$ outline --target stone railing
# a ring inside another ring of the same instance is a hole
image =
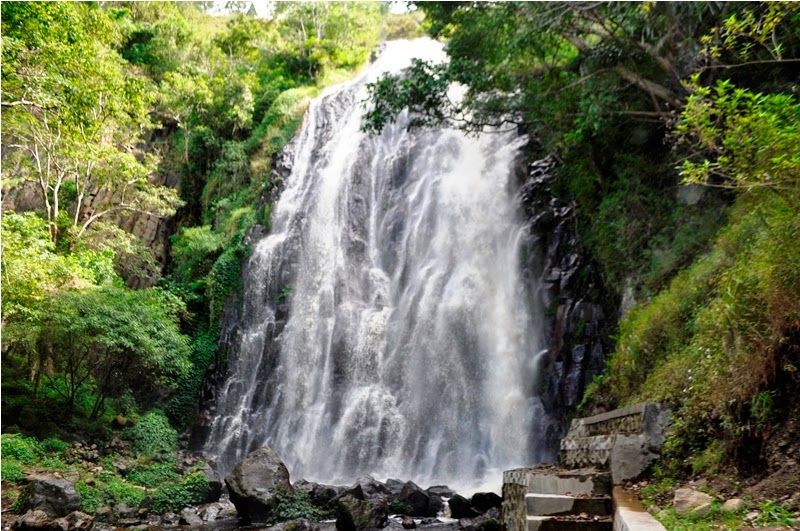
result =
[[[580,468],[590,466],[610,469],[615,484],[637,477],[659,456],[658,452],[665,439],[665,429],[669,419],[669,411],[658,404],[647,402],[602,414],[573,420],[566,437],[561,440],[559,459],[560,465],[569,468]]]

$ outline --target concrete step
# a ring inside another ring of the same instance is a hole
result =
[[[610,496],[612,489],[611,473],[589,468],[572,470],[550,470],[539,472],[533,469],[526,475],[527,493],[538,494],[601,496]]]
[[[525,498],[527,515],[534,516],[577,515],[583,513],[593,516],[610,516],[613,512],[613,506],[611,497],[591,496],[576,497],[572,496],[555,494],[527,494]]]
[[[527,531],[612,531],[613,527],[611,518],[607,517],[599,520],[587,519],[578,519],[562,517],[546,516],[529,516],[527,519]]]

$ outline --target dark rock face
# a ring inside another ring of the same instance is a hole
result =
[[[437,486],[432,486],[425,490],[430,494],[437,496],[441,498],[450,498],[456,494],[452,489],[445,485],[441,485]]]
[[[456,494],[448,500],[448,503],[452,518],[456,519],[471,518],[476,516],[479,514],[471,508],[470,501],[460,495]]]
[[[475,493],[471,500],[471,507],[482,514],[487,512],[494,507],[499,509],[502,503],[502,498],[498,495],[492,492],[485,492],[483,493]]]
[[[231,473],[225,480],[230,496],[231,501],[235,506],[241,519],[251,522],[264,522],[277,504],[275,494],[277,490],[293,491],[289,478],[289,473],[286,467],[271,448],[263,447],[250,454],[236,465]]]
[[[379,529],[385,526],[389,514],[388,507],[385,500],[376,498],[371,500],[359,500],[350,495],[346,495],[338,500],[336,511],[337,516],[336,521],[336,529],[340,531],[354,531],[366,529]]]
[[[555,462],[560,438],[565,434],[567,427],[566,414],[579,404],[586,387],[603,368],[606,354],[613,348],[608,338],[616,316],[608,309],[616,307],[616,301],[607,300],[598,268],[586,248],[577,237],[575,203],[565,203],[557,198],[552,189],[556,168],[556,161],[550,157],[530,163],[519,196],[530,225],[530,238],[527,244],[527,260],[524,267],[525,275],[540,286],[534,297],[545,310],[543,318],[546,351],[536,360],[544,380],[540,385],[540,397],[547,418],[540,427],[546,434],[546,442],[540,455],[532,456],[539,462]]]
[[[356,480],[354,485],[360,486],[366,498],[373,498],[379,496],[383,496],[390,495],[391,493],[388,487],[384,484],[370,476],[364,476]]]
[[[398,500],[409,505],[412,509],[411,516],[424,517],[436,516],[438,509],[441,504],[440,499],[438,504],[432,501],[432,496],[412,482],[405,483],[399,495]]]
[[[218,501],[222,493],[222,482],[212,468],[206,463],[203,468],[200,470],[208,481],[208,491],[203,503],[212,503]]]
[[[501,527],[499,522],[500,518],[500,512],[498,508],[493,508],[484,514],[471,519],[463,519],[459,521],[459,529],[463,531],[500,531]]]
[[[27,483],[22,493],[21,507],[26,511],[31,510],[40,510],[52,517],[62,517],[81,508],[81,500],[72,482],[47,475],[36,475],[26,478]]]
[[[310,500],[315,506],[324,507],[337,497],[341,495],[346,491],[346,487],[317,484],[313,482],[309,482],[305,480],[296,481],[293,486],[295,490],[302,490],[308,492]],[[362,498],[363,500],[363,491]]]

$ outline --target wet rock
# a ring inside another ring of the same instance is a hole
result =
[[[673,505],[674,510],[681,516],[690,514],[698,516],[702,516],[706,514],[710,511],[713,498],[709,495],[692,489],[682,488],[684,489],[677,489],[674,496]]]
[[[97,509],[95,516],[95,521],[99,523],[106,523],[110,524],[114,522],[114,513],[112,508],[108,506],[104,506]]]
[[[377,498],[369,500],[360,500],[350,495],[346,495],[338,500],[336,511],[336,529],[340,531],[354,531],[366,529],[378,529],[384,527],[387,521],[388,515],[388,508],[385,500]]]
[[[123,519],[118,519],[116,523],[117,527],[132,527],[137,526],[142,524],[141,520],[137,518],[125,518]]]
[[[197,514],[203,522],[212,522],[218,519],[219,514],[221,511],[221,505],[217,503],[212,503],[203,505],[197,507]]]
[[[387,486],[379,481],[368,475],[356,480],[355,485],[360,485],[365,498],[374,498],[380,496],[390,495],[391,493]]]
[[[131,507],[124,503],[120,503],[115,506],[115,511],[117,518],[124,519],[137,518],[137,508]]]
[[[62,517],[81,508],[81,500],[72,482],[49,475],[35,475],[26,478],[26,484],[21,492],[20,505],[23,511],[36,510],[42,510],[51,517]]]
[[[500,531],[500,525],[499,521],[500,517],[500,513],[498,508],[494,507],[489,509],[486,513],[473,518],[459,520],[459,528],[465,531]]]
[[[161,522],[165,525],[177,525],[179,521],[180,517],[176,513],[172,512],[168,512],[161,515]]]
[[[448,486],[442,485],[438,486],[432,486],[425,490],[430,494],[437,496],[441,498],[449,498],[453,497],[456,493],[451,489]]]
[[[50,517],[45,511],[36,509],[37,510],[30,510],[15,520],[11,527],[12,531],[34,531],[44,529],[50,523]]]
[[[492,492],[480,492],[474,494],[471,500],[471,507],[482,514],[493,508],[497,508],[499,509],[502,503],[502,498],[498,495]]]
[[[325,485],[315,483],[304,480],[300,480],[293,485],[296,490],[302,490],[307,492],[312,503],[319,507],[323,507],[327,505],[338,496],[345,493],[346,487]]]
[[[203,524],[203,520],[198,514],[196,508],[188,507],[181,510],[179,521],[179,525],[190,525],[195,526]]]
[[[318,531],[321,527],[320,525],[301,518],[280,523],[270,527],[270,531]]]
[[[225,480],[230,496],[231,501],[235,506],[240,517],[244,520],[250,522],[264,522],[277,504],[275,494],[278,489],[293,491],[287,468],[271,448],[265,446],[253,452],[237,464]]]
[[[210,503],[218,501],[220,499],[222,492],[222,482],[214,470],[206,463],[199,471],[204,475],[208,482],[208,491],[202,503]]]
[[[432,504],[431,496],[411,481],[407,481],[404,485],[398,497],[398,500],[410,506],[412,510],[410,515],[421,517],[436,516],[437,512],[436,503]]]
[[[399,495],[402,489],[405,484],[403,481],[397,479],[389,478],[386,482],[386,486],[390,493],[396,496]]]
[[[90,531],[94,526],[94,518],[88,514],[78,511],[74,511],[63,518],[59,518],[53,522],[57,522],[58,527],[66,531]]]
[[[417,527],[416,524],[413,519],[409,516],[404,516],[403,515],[401,524],[404,529],[413,529]]]
[[[469,500],[460,495],[456,494],[447,501],[449,505],[452,518],[457,519],[472,518],[478,515],[477,511],[472,509]]]

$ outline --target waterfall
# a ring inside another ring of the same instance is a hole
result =
[[[367,84],[385,71],[397,72],[415,57],[444,60],[441,46],[429,40],[389,42],[380,57],[352,82],[328,89],[311,105],[293,145],[292,170],[272,211],[271,232],[257,243],[245,269],[244,292],[235,331],[230,333],[228,377],[221,389],[205,451],[223,475],[252,450],[268,443],[285,462],[294,478],[344,484],[364,474],[409,479],[422,483],[475,481],[504,468],[531,464],[539,439],[535,420],[544,413],[536,392],[536,355],[542,350],[541,327],[531,287],[520,277],[521,248],[527,232],[515,195],[514,168],[525,139],[512,131],[469,136],[451,129],[406,131],[407,115],[374,137],[360,131]]]

